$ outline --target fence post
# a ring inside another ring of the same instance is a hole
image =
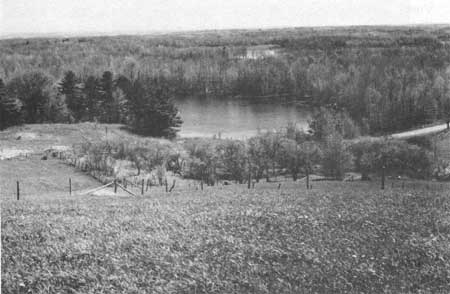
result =
[[[309,170],[307,170],[306,179],[306,189],[310,189],[309,178]]]
[[[169,192],[172,192],[173,188],[174,189],[176,182],[175,178],[173,181],[173,183],[170,189],[169,188]]]
[[[141,195],[145,194],[144,193],[144,185],[145,181],[146,180],[142,179],[141,184]]]
[[[383,161],[383,166],[381,168],[381,190],[384,190],[384,183],[386,176],[386,157],[385,159],[383,155],[382,159]]]
[[[118,180],[114,179],[114,193],[117,193],[117,181]]]
[[[165,191],[168,192],[168,186],[167,177],[165,180]]]
[[[20,198],[20,194],[19,181],[16,182],[17,186],[17,200],[21,199]]]
[[[70,186],[72,186],[71,182],[71,178],[69,178],[69,195],[71,195],[72,191],[72,187]]]

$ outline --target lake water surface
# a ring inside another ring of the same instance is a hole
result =
[[[286,127],[288,123],[296,123],[297,127],[306,129],[312,111],[304,106],[299,106],[292,102],[268,101],[266,100],[262,101],[235,99],[200,98],[190,97],[176,100],[175,101],[184,122],[179,133],[180,137],[211,137],[220,133],[222,138],[228,138],[241,139],[250,137],[257,134],[258,130],[264,131],[269,130],[277,130],[281,128]]]

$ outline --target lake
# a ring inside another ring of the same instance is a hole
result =
[[[286,127],[288,123],[296,123],[298,128],[307,129],[308,124],[311,114],[311,109],[304,106],[301,106],[292,101],[281,102],[263,101],[257,101],[249,99],[234,99],[200,98],[190,97],[175,100],[175,103],[179,109],[183,124],[179,133],[180,137],[211,137],[220,133],[222,138],[244,139],[256,135],[258,131],[277,130],[281,128]]]

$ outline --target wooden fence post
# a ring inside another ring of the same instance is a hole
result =
[[[309,170],[307,170],[306,179],[306,188],[309,189],[310,189],[309,178]]]
[[[16,182],[17,186],[17,200],[21,199],[20,198],[20,194],[19,181]]]
[[[165,180],[165,191],[168,192],[168,186],[167,177]]]
[[[117,193],[117,181],[118,180],[114,179],[114,193]]]
[[[173,188],[174,189],[176,182],[175,178],[173,181],[173,183],[170,189],[169,188],[169,192],[172,192]]]
[[[72,191],[72,187],[71,178],[69,178],[69,195],[71,195]]]
[[[146,180],[142,179],[141,184],[141,195],[145,194],[144,193],[144,185],[145,181]]]
[[[385,180],[386,174],[385,176],[386,163],[386,159],[383,155],[382,157],[382,163],[381,184],[381,189],[384,190],[385,188]]]

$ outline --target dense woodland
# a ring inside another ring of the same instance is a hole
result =
[[[440,26],[418,27],[366,27],[302,29],[209,31],[142,36],[92,37],[13,39],[0,41],[0,75],[5,85],[0,106],[15,118],[14,111],[21,111],[23,122],[97,120],[105,122],[125,122],[142,132],[152,135],[174,134],[174,130],[156,131],[146,130],[142,115],[144,103],[150,108],[159,103],[171,114],[162,120],[178,126],[180,122],[175,109],[167,99],[171,97],[205,96],[211,99],[271,99],[276,102],[292,99],[347,112],[360,127],[363,133],[378,134],[409,128],[441,119],[448,120],[450,116],[450,27]],[[8,116],[2,112],[3,121]]]
[[[35,71],[13,78],[6,86],[0,78],[0,128],[22,123],[64,122],[96,121],[106,123],[124,123],[133,131],[148,136],[155,136],[174,137],[182,122],[179,116],[178,111],[170,99],[168,86],[164,79],[145,77],[130,80],[122,75],[114,79],[112,72],[106,71],[99,77],[91,75],[82,80],[69,70],[57,85],[52,86],[50,77],[41,72]]]

